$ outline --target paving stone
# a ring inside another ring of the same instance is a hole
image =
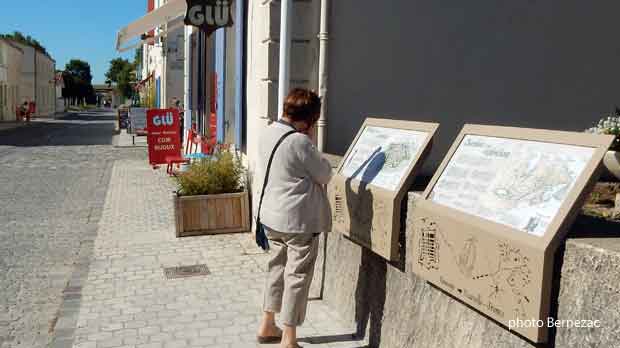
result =
[[[172,341],[166,342],[164,344],[164,348],[184,348],[188,347],[188,342],[184,340],[174,340],[176,341]]]
[[[44,341],[25,348],[41,348],[51,341],[47,333],[53,320],[60,330],[74,330],[73,348],[106,348],[129,347],[152,348],[179,347],[257,347],[254,334],[260,318],[265,263],[270,255],[257,251],[249,234],[220,235],[177,239],[174,235],[174,220],[171,196],[175,184],[161,169],[155,171],[147,165],[145,149],[116,148],[102,140],[96,131],[110,127],[109,123],[92,125],[70,124],[75,132],[85,127],[85,133],[95,133],[95,144],[80,146],[61,146],[68,142],[89,143],[60,124],[51,130],[50,142],[60,146],[25,147],[0,147],[0,198],[9,208],[0,212],[0,266],[9,271],[0,275],[0,284],[11,296],[0,298],[0,348],[22,348],[16,342]],[[163,267],[206,264],[212,274],[203,277],[168,280],[164,277]],[[338,319],[322,314],[328,308],[313,300],[306,325],[300,329],[300,335],[317,336],[317,328],[327,318],[334,324]],[[335,332],[346,333],[340,325],[332,324]],[[307,346],[313,347],[327,344],[314,341]],[[357,342],[347,347],[362,347]],[[70,331],[57,331],[70,336]],[[3,335],[4,326],[10,329]]]
[[[107,339],[103,340],[97,342],[97,347],[100,348],[112,348],[119,347],[124,344],[122,338],[116,337],[115,337]]]
[[[158,342],[154,342],[152,343],[143,344],[139,344],[138,343],[137,348],[162,348],[163,344],[164,343]]]
[[[2,348],[12,348],[27,345],[31,348],[68,345],[70,330],[75,326],[67,312],[78,313],[80,293],[74,286],[83,274],[83,263],[88,262],[105,198],[113,161],[124,158],[144,158],[144,154],[133,150],[119,151],[112,147],[113,115],[100,114],[90,121],[75,117],[71,120],[49,120],[33,122],[30,126],[2,132],[0,139],[0,197],[4,205],[0,212],[0,268],[4,271],[0,275],[0,312],[11,316],[7,326],[13,339],[2,338]],[[57,329],[64,339],[51,343]],[[63,304],[64,299],[74,303]]]

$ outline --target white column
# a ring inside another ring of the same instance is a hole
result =
[[[191,61],[192,53],[191,36],[193,27],[189,26],[185,26],[184,57],[184,110],[185,108],[184,117],[184,134],[191,128],[192,124],[192,112],[190,108],[191,104],[192,88],[191,78],[192,64],[192,59]]]
[[[317,135],[318,150],[324,152],[326,144],[327,122],[328,75],[328,59],[329,25],[329,20],[330,4],[329,0],[321,0],[321,7],[320,30],[319,37],[320,45],[319,52],[319,95],[322,100],[322,105],[320,118],[318,122],[318,137]]]
[[[278,102],[278,119],[282,118],[284,101],[289,90],[290,82],[290,55],[292,31],[292,12],[293,0],[281,0],[280,41],[279,72],[279,86],[278,91],[279,95]]]

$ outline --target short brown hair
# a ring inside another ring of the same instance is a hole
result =
[[[315,92],[306,89],[296,88],[291,90],[286,99],[284,105],[284,115],[295,121],[302,121],[306,122],[310,125],[312,125],[318,121],[320,115],[321,105],[321,100]]]

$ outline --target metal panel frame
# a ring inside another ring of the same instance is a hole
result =
[[[394,261],[399,258],[399,235],[401,231],[401,204],[424,160],[429,153],[433,138],[439,126],[435,123],[404,121],[389,119],[367,118],[357,134],[339,166],[335,175],[329,187],[329,198],[334,214],[334,230],[340,232],[350,239],[389,260]],[[397,190],[392,191],[370,184],[363,183],[359,180],[354,178],[348,178],[340,174],[346,160],[357,143],[365,128],[373,126],[398,129],[420,131],[428,134],[419,152],[414,159],[399,183]],[[370,221],[366,223],[354,218],[354,214],[358,213],[361,208],[367,209],[367,213],[373,216],[366,216]]]

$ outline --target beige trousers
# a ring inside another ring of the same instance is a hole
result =
[[[311,234],[300,234],[282,233],[266,229],[266,233],[270,242],[271,258],[268,263],[263,309],[269,312],[280,313],[283,324],[290,326],[299,326],[305,321],[309,291],[313,276],[317,257],[319,240],[318,236]]]

